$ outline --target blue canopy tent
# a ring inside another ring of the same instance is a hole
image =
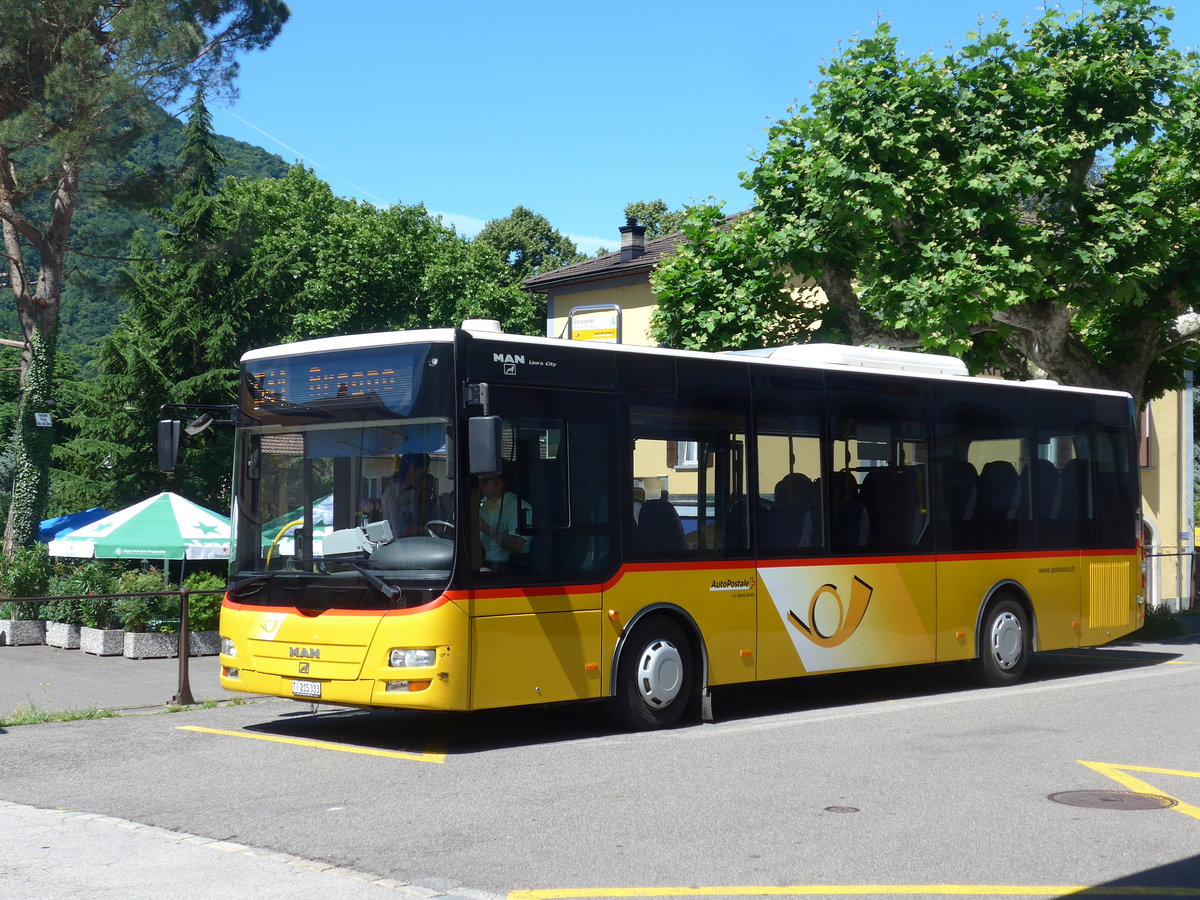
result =
[[[111,514],[107,509],[95,507],[80,512],[60,516],[40,522],[38,541],[45,543],[64,536],[73,531],[107,516]]]

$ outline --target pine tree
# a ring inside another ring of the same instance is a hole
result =
[[[160,213],[167,229],[157,235],[154,253],[143,235],[136,235],[131,246],[126,309],[114,331],[103,342],[99,359],[100,375],[86,392],[79,412],[72,421],[80,433],[60,454],[75,475],[69,488],[96,501],[118,506],[167,487],[168,479],[158,471],[152,426],[163,403],[231,403],[236,391],[237,318],[224,301],[234,269],[228,251],[218,244],[220,199],[216,172],[222,164],[202,92],[191,102],[181,155],[182,183],[170,210]],[[230,450],[228,435],[214,434],[186,449],[175,489],[198,501],[219,508],[227,503],[227,462]]]

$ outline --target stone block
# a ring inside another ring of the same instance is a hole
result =
[[[89,654],[100,656],[119,656],[123,654],[125,632],[120,629],[101,629],[84,626],[80,630],[80,649]]]
[[[44,644],[45,640],[45,620],[0,620],[0,645],[7,645],[11,646]]]

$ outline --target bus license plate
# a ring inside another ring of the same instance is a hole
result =
[[[320,698],[321,694],[321,682],[298,680],[292,680],[292,693],[297,696]]]

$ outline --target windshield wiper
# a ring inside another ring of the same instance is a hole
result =
[[[229,594],[234,595],[240,593],[243,588],[246,588],[264,581],[270,576],[267,574],[256,574],[230,583],[227,590]]]
[[[364,577],[364,579],[374,587],[390,601],[394,601],[397,596],[401,593],[401,589],[387,583],[365,567],[354,561],[342,559],[336,561],[352,568]]]

